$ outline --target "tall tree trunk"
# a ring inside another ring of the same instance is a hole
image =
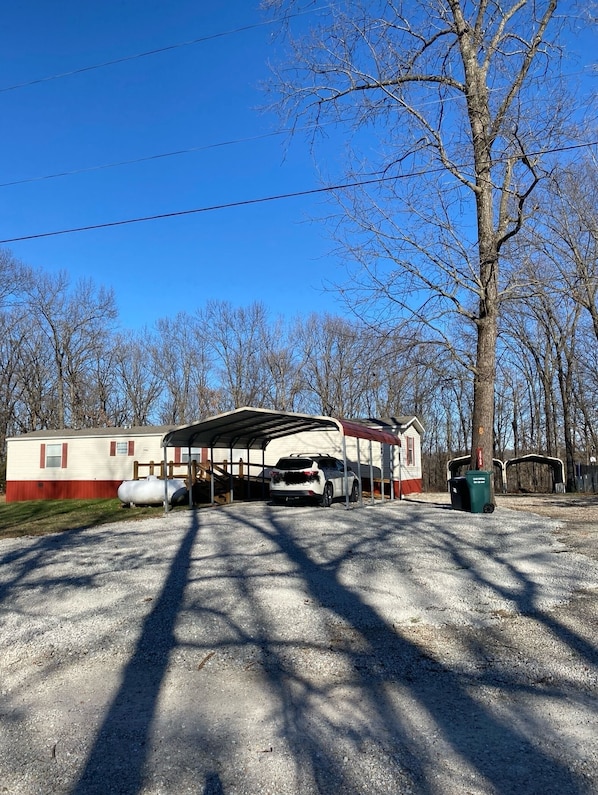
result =
[[[477,344],[473,402],[471,467],[493,472],[494,452],[494,392],[496,372],[496,348],[498,329],[499,298],[498,293],[498,254],[494,229],[492,181],[489,167],[490,159],[490,147],[486,145],[474,146],[477,161],[487,163],[485,168],[480,167],[477,183],[476,205],[478,222],[480,290],[479,314],[477,320]],[[482,135],[481,126],[478,121],[472,123],[474,134]],[[477,120],[483,114],[476,114]]]

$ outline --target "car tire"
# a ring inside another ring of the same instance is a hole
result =
[[[350,502],[355,503],[358,501],[359,493],[359,488],[357,480],[354,480],[353,483],[350,494]]]
[[[322,495],[320,499],[320,505],[323,507],[330,507],[332,503],[333,497],[333,487],[331,483],[327,482],[324,487]]]

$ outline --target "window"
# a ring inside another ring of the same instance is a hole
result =
[[[110,441],[110,456],[134,456],[134,444],[135,444],[133,440],[126,441]]]
[[[58,444],[48,444],[46,447],[46,468],[60,468],[62,460],[62,446],[59,442]]]
[[[406,466],[415,466],[415,441],[414,437],[408,436],[406,438],[407,445]]]
[[[51,443],[49,444],[41,444],[40,449],[40,468],[66,468],[67,464],[67,459],[68,443]]]
[[[201,460],[202,448],[191,448],[191,454],[189,457],[189,448],[181,448],[180,455],[180,463],[187,463],[194,460],[200,462]]]

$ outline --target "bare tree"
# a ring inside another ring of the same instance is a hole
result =
[[[584,158],[580,161],[555,169],[540,195],[542,212],[536,214],[534,226],[526,235],[527,247],[531,258],[536,264],[536,274],[538,281],[544,277],[546,261],[550,264],[551,288],[560,290],[582,307],[590,319],[596,342],[598,342],[598,207],[595,200],[598,190],[598,164],[593,158]]]
[[[14,408],[13,425],[16,433],[20,433],[43,429],[58,428],[58,415],[56,375],[53,350],[47,337],[36,323],[29,317],[21,317],[18,329],[15,329],[14,343],[10,355],[16,364],[16,375],[19,385],[18,400]]]
[[[225,397],[228,410],[246,405],[267,405],[271,387],[267,363],[268,313],[265,306],[259,302],[255,302],[247,307],[233,307],[228,301],[210,301],[201,315],[205,330],[210,342],[210,347],[215,363],[215,373]]]
[[[14,257],[11,252],[6,249],[0,249],[0,312],[19,302],[22,298],[22,292],[24,287],[31,278],[30,270]]]
[[[156,331],[149,346],[152,359],[152,369],[162,386],[159,414],[160,421],[165,424],[178,424],[191,422],[226,409],[222,395],[222,391],[214,380],[214,368],[211,353],[210,331],[198,316],[179,312],[174,318],[161,318],[156,325]]]
[[[148,329],[143,329],[137,333],[125,332],[116,336],[114,350],[115,368],[123,403],[122,410],[124,422],[137,426],[149,425],[157,414],[159,401],[162,391],[162,377],[159,371],[155,357],[151,355],[152,347],[151,343],[152,335]]]
[[[54,275],[40,271],[35,273],[26,288],[26,292],[32,323],[37,324],[45,335],[51,347],[54,361],[57,411],[56,426],[60,428],[80,426],[83,421],[81,414],[85,401],[82,391],[83,374],[89,360],[96,357],[99,347],[107,342],[107,335],[116,315],[114,296],[111,291],[96,287],[90,280],[81,280],[72,289],[69,278],[65,272]]]
[[[301,361],[294,333],[287,326],[280,317],[261,326],[261,342],[262,354],[261,359],[264,372],[264,388],[263,403],[264,407],[282,411],[301,411],[303,407],[301,403],[302,395]]]
[[[485,466],[490,469],[493,455],[494,396],[498,317],[504,289],[499,268],[504,247],[524,226],[529,199],[541,176],[538,154],[562,135],[565,99],[556,80],[545,90],[558,51],[555,42],[559,32],[553,20],[558,0],[521,1],[424,0],[415,3],[354,0],[321,9],[309,33],[293,38],[287,23],[292,56],[275,78],[281,112],[295,122],[309,121],[322,131],[326,123],[342,124],[354,132],[349,179],[355,185],[340,196],[346,223],[345,247],[361,269],[343,292],[352,305],[365,312],[364,301],[394,305],[394,318],[408,316],[433,328],[450,355],[458,356],[460,345],[447,334],[447,315],[456,313],[476,330],[476,352],[473,367],[472,461],[476,448],[482,448]],[[266,0],[265,6],[279,11],[297,6],[296,0]]]
[[[293,336],[296,342],[301,362],[300,368],[303,394],[308,408],[317,414],[345,417],[355,417],[368,412],[371,385],[380,382],[381,376],[376,365],[380,363],[376,356],[376,351],[369,345],[362,328],[341,318],[329,315],[319,315],[313,314],[296,322]]]

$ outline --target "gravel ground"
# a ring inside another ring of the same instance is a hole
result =
[[[598,564],[596,506],[589,502],[580,516],[555,519],[541,515],[534,505],[501,497],[493,515],[475,515],[452,511],[443,494],[361,508],[279,507],[254,503],[188,512],[43,537],[0,541],[0,793],[19,795],[206,795],[346,793],[435,795],[560,794],[598,793],[598,628],[596,618]]]

